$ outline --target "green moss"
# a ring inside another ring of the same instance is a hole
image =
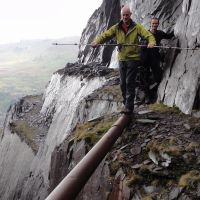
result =
[[[147,149],[150,151],[157,152],[161,152],[166,153],[172,156],[180,156],[183,151],[183,149],[179,146],[176,144],[176,139],[170,138],[166,138],[168,139],[160,140],[153,140],[147,145]]]
[[[190,117],[188,120],[188,124],[189,124],[195,135],[196,134],[200,134],[200,118]]]
[[[25,141],[32,149],[36,154],[37,150],[37,146],[35,142],[34,141],[33,134],[34,136],[34,131],[35,131],[33,127],[30,127],[28,123],[26,121],[22,120],[18,120],[10,124],[11,131],[18,134],[22,141]]]
[[[199,125],[200,123],[200,118],[192,117],[190,117],[188,121],[189,121],[190,124],[195,125]]]
[[[199,145],[197,142],[190,142],[188,146],[186,147],[186,151],[192,152],[193,151],[200,146]]]
[[[88,122],[84,124],[77,126],[74,132],[75,138],[77,140],[85,140],[93,145],[101,138],[103,134],[107,132],[109,130],[116,119],[112,118],[114,119],[109,119],[105,121],[105,120],[98,121]]]
[[[169,144],[172,145],[177,145],[178,141],[176,137],[172,136],[170,137],[169,138]]]
[[[131,166],[131,162],[130,161],[126,159],[126,155],[124,155],[121,151],[120,153],[115,156],[117,156],[114,162],[113,160],[110,165],[110,170],[112,175],[115,175],[120,168],[123,168],[124,172],[125,170],[127,175],[128,174],[130,175],[128,176],[132,176],[133,172],[130,172],[128,173],[128,171],[131,169],[127,166]]]
[[[199,171],[195,170],[192,170],[185,174],[180,177],[179,184],[180,187],[185,188],[194,187],[195,185],[195,183],[200,182],[200,175]]]
[[[153,200],[152,196],[150,195],[142,197],[142,200]]]
[[[179,109],[176,107],[169,107],[161,103],[154,103],[156,104],[151,104],[148,106],[150,110],[162,113],[170,112],[171,113],[180,113]]]

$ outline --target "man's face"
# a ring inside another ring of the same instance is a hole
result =
[[[157,29],[159,25],[159,21],[156,19],[152,19],[151,22],[151,29],[153,30],[157,30]]]
[[[131,15],[130,11],[126,10],[124,10],[121,12],[122,20],[123,22],[128,24],[131,17]]]

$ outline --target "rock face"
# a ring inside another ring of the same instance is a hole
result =
[[[0,153],[1,157],[0,162],[0,183],[2,184],[0,197],[2,200],[13,199],[44,199],[47,195],[49,191],[49,176],[51,173],[51,161],[52,153],[70,134],[73,129],[80,123],[100,117],[106,113],[114,113],[121,105],[121,98],[114,100],[115,90],[112,94],[105,91],[96,93],[93,92],[104,86],[110,87],[119,83],[118,77],[114,70],[103,67],[94,63],[91,65],[76,64],[67,64],[65,68],[56,72],[53,76],[47,88],[42,100],[41,96],[36,97],[32,96],[24,98],[11,107],[6,120],[3,134],[0,145]],[[57,159],[57,165],[60,163]]]
[[[86,44],[90,44],[98,34],[99,34],[104,30],[118,22],[118,21],[120,17],[120,0],[111,0],[107,1],[104,1],[99,9],[95,11],[95,12],[91,17],[88,22],[88,24],[84,30],[83,29],[82,35],[80,41],[80,43]],[[114,48],[115,47],[106,47],[93,50],[90,46],[81,45],[80,48],[78,57],[80,61],[81,62],[85,63],[97,61],[95,62],[101,62],[105,64],[106,64],[110,63],[112,52]]]
[[[125,130],[112,149],[98,167],[76,199],[79,200],[87,200],[92,199],[96,200],[105,199],[114,200],[119,199],[130,200],[128,199],[139,200],[147,199],[154,200],[169,200],[198,199],[200,196],[199,191],[200,179],[199,160],[200,152],[199,143],[200,139],[199,128],[199,119],[194,119],[187,115],[180,115],[179,109],[164,107],[152,107],[152,111],[145,108],[137,108],[136,121],[130,124]],[[93,142],[93,137],[98,134],[98,130],[92,130],[100,125],[106,125],[113,118],[118,117],[116,114],[111,117],[105,116],[102,118],[92,122],[85,123],[75,129],[62,145],[56,148],[52,155],[51,163],[50,184],[51,191],[61,180],[80,160],[91,147]],[[87,127],[86,135],[82,134]]]
[[[49,123],[45,122],[39,112],[42,106],[42,100],[41,96],[28,96],[23,98],[16,104],[11,107],[7,114],[6,120],[4,126],[4,133],[1,139],[0,148],[0,186],[0,199],[20,199],[21,194],[24,189],[26,180],[32,176],[31,164],[35,157],[39,148],[39,146],[43,144],[45,136],[47,132]]]
[[[163,81],[159,89],[159,99],[168,105],[171,106],[175,105],[181,109],[185,114],[190,114],[194,106],[195,98],[199,96],[199,81],[200,73],[198,64],[197,60],[199,56],[200,51],[196,50],[192,51],[183,50],[179,52],[177,51],[170,55],[173,55],[168,67],[165,73]],[[181,47],[189,47],[193,48],[199,45],[199,35],[200,27],[197,21],[199,11],[200,7],[199,1],[192,0],[194,1],[183,1],[182,6],[182,11],[180,16],[176,22],[175,27],[175,33],[178,39],[178,44]],[[195,106],[199,109],[199,102],[196,102]]]
[[[185,47],[189,47],[193,48],[199,45],[199,32],[200,30],[198,21],[200,5],[198,0],[184,0],[172,1],[174,0],[167,1],[163,0],[139,1],[127,0],[129,1],[117,1],[116,6],[109,7],[112,5],[113,1],[103,1],[102,5],[88,21],[88,25],[84,31],[81,40],[84,43],[89,43],[94,39],[96,35],[108,28],[119,20],[120,16],[115,14],[119,12],[119,4],[122,5],[125,3],[129,4],[132,10],[134,20],[143,24],[147,29],[149,26],[149,21],[152,16],[157,16],[160,20],[160,29],[166,31],[166,32],[174,30],[175,32],[175,38],[168,44],[172,46]],[[170,50],[166,52],[166,57],[164,65],[164,75],[158,91],[158,100],[169,106],[176,106],[183,112],[187,114],[191,113],[193,108],[199,108],[199,69],[198,64],[199,50]],[[116,57],[116,52],[113,53],[113,58],[111,55],[111,47],[102,47],[93,51],[88,47],[84,48],[82,45],[80,48],[79,57],[81,62],[85,62],[96,61],[105,62],[112,67],[117,65],[115,57]],[[105,59],[103,55],[108,55],[108,57],[113,59]],[[106,14],[108,10],[111,12]],[[113,19],[112,22],[108,20]]]
[[[81,44],[78,63],[68,63],[65,68],[54,73],[42,99],[41,96],[24,98],[10,108],[8,113],[0,143],[0,199],[5,200],[9,199],[32,200],[44,199],[48,194],[85,154],[98,139],[92,130],[99,125],[84,128],[91,134],[83,134],[79,132],[71,132],[78,129],[79,125],[89,121],[94,122],[96,118],[101,119],[102,116],[114,113],[122,106],[121,95],[119,91],[119,81],[117,72],[107,66],[114,66],[116,50],[112,47],[101,47],[94,50],[89,47]],[[138,120],[136,124],[131,127],[131,134],[127,132],[116,145],[108,157],[104,160],[83,190],[76,199],[91,199],[95,200],[106,199],[112,200],[121,199],[152,199],[160,191],[161,199],[192,199],[195,195],[200,197],[199,148],[195,141],[199,141],[199,133],[198,120],[191,125],[189,120],[174,122],[170,112],[168,116],[169,121],[162,120],[166,116],[162,114],[159,124],[156,120],[160,118],[153,115],[146,119]],[[194,47],[199,45],[199,24],[198,20],[200,5],[199,0],[150,0],[108,0],[104,0],[101,7],[94,12],[83,32],[81,43],[90,43],[96,35],[117,22],[120,18],[120,6],[125,3],[129,4],[133,12],[133,18],[148,28],[150,16],[154,15],[160,18],[160,29],[167,31],[175,30],[175,38],[170,41],[168,45],[184,47]],[[193,108],[199,108],[199,74],[198,59],[200,50],[179,50],[173,49],[166,51],[163,79],[158,90],[158,100],[170,106],[176,106],[183,112],[187,114],[191,113]],[[105,126],[96,132],[101,133],[111,126],[110,121],[106,118],[102,123]],[[181,160],[181,172],[176,164],[176,159]],[[159,185],[158,177],[164,177],[165,182]],[[165,141],[169,142],[172,146],[169,150],[165,145]],[[152,179],[145,182],[141,181],[149,175]],[[173,170],[180,171],[174,175]],[[177,126],[180,133],[176,134]],[[195,192],[189,191],[195,187]],[[190,165],[186,170],[185,164]],[[182,179],[187,181],[176,182]],[[132,131],[136,128],[137,132]]]

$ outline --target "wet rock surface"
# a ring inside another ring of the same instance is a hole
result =
[[[83,32],[81,39],[81,43],[91,43],[97,35],[116,23],[120,20],[120,15],[115,13],[120,13],[120,6],[124,4],[129,4],[133,14],[132,15],[134,21],[142,23],[149,30],[149,23],[152,16],[158,17],[160,21],[159,29],[169,33],[174,30],[175,36],[173,39],[166,41],[162,41],[162,44],[168,46],[186,48],[199,48],[199,22],[198,24],[200,6],[198,0],[179,0],[175,1],[171,0],[167,1],[163,0],[139,1],[130,0],[126,1],[123,0],[119,1],[106,1],[104,0],[101,6],[93,15],[89,20],[86,28]],[[198,109],[200,108],[199,97],[199,78],[200,74],[198,64],[199,50],[193,50],[163,49],[159,49],[165,57],[163,64],[162,62],[163,74],[163,78],[158,91],[158,100],[169,106],[177,106],[183,112],[187,114],[191,114],[193,108]],[[95,49],[95,50],[88,46],[80,45],[79,57],[79,61],[83,63],[98,62],[103,63],[107,66],[117,67],[118,65],[116,61],[116,50],[113,54],[114,47],[105,46]]]
[[[40,146],[43,143],[52,119],[48,118],[45,118],[40,112],[42,105],[43,101],[42,100],[42,95],[38,95],[34,96],[30,95],[25,97],[21,99],[14,105],[13,106],[13,110],[14,108],[12,119],[9,123],[9,128],[10,126],[11,133],[16,134],[20,137],[22,141],[23,141],[28,144],[27,145],[31,147],[35,154],[36,154]]]
[[[8,123],[1,138],[4,144],[0,146],[3,160],[0,166],[2,179],[0,192],[4,199],[44,199],[48,194],[89,150],[120,115],[115,113],[120,106],[122,101],[116,71],[106,68],[110,65],[113,47],[103,46],[94,50],[90,46],[80,45],[79,63],[68,63],[65,68],[57,71],[54,75],[44,100],[43,111],[44,116],[40,115],[42,103],[41,97],[25,97],[10,111]],[[169,108],[161,111],[155,109],[151,111],[139,102],[136,106],[136,118],[127,128],[81,192],[77,199],[105,199],[114,200],[119,199],[144,200],[159,199],[166,200],[170,199],[187,200],[200,199],[200,123],[199,119],[182,114],[178,111]],[[104,0],[101,6],[88,21],[88,26],[84,29],[80,43],[90,43],[98,34],[117,22],[120,18],[120,6],[125,3],[129,4],[134,14],[133,18],[148,28],[151,15],[160,18],[160,29],[169,32],[174,30],[176,37],[167,44],[172,46],[193,48],[199,46],[199,13],[200,5],[198,0],[155,0],[149,1],[119,0]],[[199,94],[199,51],[193,50],[170,50],[165,51],[166,56],[163,65],[163,79],[158,89],[158,100],[170,106],[177,106],[183,112],[188,114],[192,113],[192,109],[200,109]],[[200,117],[199,111],[195,111],[192,116]],[[22,167],[22,160],[26,158],[27,164]],[[46,139],[46,133],[50,126],[51,130]],[[104,85],[105,78],[109,78],[108,84]],[[109,112],[113,114],[110,118],[105,115]],[[145,95],[141,93],[137,95],[142,99]],[[78,124],[88,120],[88,124]],[[50,157],[51,157],[51,169],[49,169]],[[66,137],[71,134],[71,130],[75,130],[71,136]],[[17,132],[20,138],[15,137]],[[98,89],[93,94],[94,88]],[[79,127],[83,126],[80,132]],[[28,153],[25,157],[23,153]]]
[[[90,78],[99,77],[104,77],[108,76],[114,72],[114,70],[107,67],[102,64],[93,62],[88,64],[74,63],[67,63],[65,67],[66,68],[61,69],[54,73],[58,73],[65,76],[80,76],[83,78],[92,79]]]
[[[114,200],[117,199],[161,199],[165,200],[180,199],[198,199],[199,194],[200,176],[200,133],[199,135],[200,124],[199,119],[180,113],[178,110],[164,107],[164,111],[153,111],[145,106],[141,106],[136,109],[137,113],[135,114],[136,118],[132,122],[126,129],[122,135],[118,140],[101,165],[101,167],[93,175],[96,179],[87,183],[81,194],[77,199],[88,199],[87,193],[94,194],[100,186],[102,193],[107,192],[103,195],[104,199]],[[95,125],[107,123],[112,117],[113,121],[120,114],[113,114],[111,118],[103,117],[97,120]],[[87,146],[88,150],[92,147],[90,135],[89,139],[79,140],[79,148],[84,140],[85,142],[84,150]],[[62,148],[69,149],[65,156],[72,156],[77,154],[75,148],[73,153],[68,152],[71,146],[62,144]],[[154,123],[148,123],[144,120],[151,120],[154,119]],[[87,128],[89,132],[92,128],[94,124]],[[74,159],[71,163],[77,163]],[[89,190],[92,184],[93,190]],[[55,163],[54,158],[51,163]],[[107,172],[103,171],[106,167]],[[92,199],[98,199],[96,196]],[[106,193],[107,197],[105,198]]]
[[[135,122],[132,122],[116,144],[112,152],[108,155],[107,159],[110,163],[111,174],[115,175],[119,170],[123,170],[125,174],[126,185],[129,185],[131,199],[136,199],[133,194],[135,193],[139,193],[140,199],[146,198],[153,199],[185,199],[183,198],[198,199],[198,186],[200,182],[200,168],[199,164],[200,148],[200,135],[195,131],[200,127],[199,120],[172,110],[173,111],[162,112],[152,112],[145,114],[136,114],[136,118]],[[155,123],[146,123],[145,121],[137,120],[141,118],[146,119],[156,118]],[[123,196],[127,196],[126,192]],[[186,123],[188,126],[184,126]]]
[[[110,27],[116,23],[117,23],[120,18],[120,0],[110,0],[108,1],[103,1],[101,7],[97,9],[94,13],[90,18],[87,25],[83,31],[82,34],[80,41],[81,44],[89,44],[94,40],[96,36],[102,32],[102,30],[106,30],[109,26]],[[106,46],[94,49],[90,46],[84,45],[80,45],[79,50],[78,58],[81,63],[85,63],[96,62],[103,63],[107,66],[109,64],[111,59],[112,53],[115,47],[110,46]]]

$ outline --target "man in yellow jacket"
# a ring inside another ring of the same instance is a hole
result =
[[[130,8],[128,6],[124,6],[121,10],[121,16],[122,20],[117,24],[116,24],[100,35],[96,37],[95,41],[92,42],[92,47],[96,47],[101,44],[115,37],[119,48],[118,57],[119,63],[120,81],[120,85],[122,93],[123,98],[123,102],[125,106],[122,113],[131,115],[133,113],[134,107],[135,88],[137,71],[140,64],[140,55],[138,45],[137,47],[139,36],[146,39],[148,42],[147,48],[153,48],[156,43],[154,36],[141,25],[132,21]]]

